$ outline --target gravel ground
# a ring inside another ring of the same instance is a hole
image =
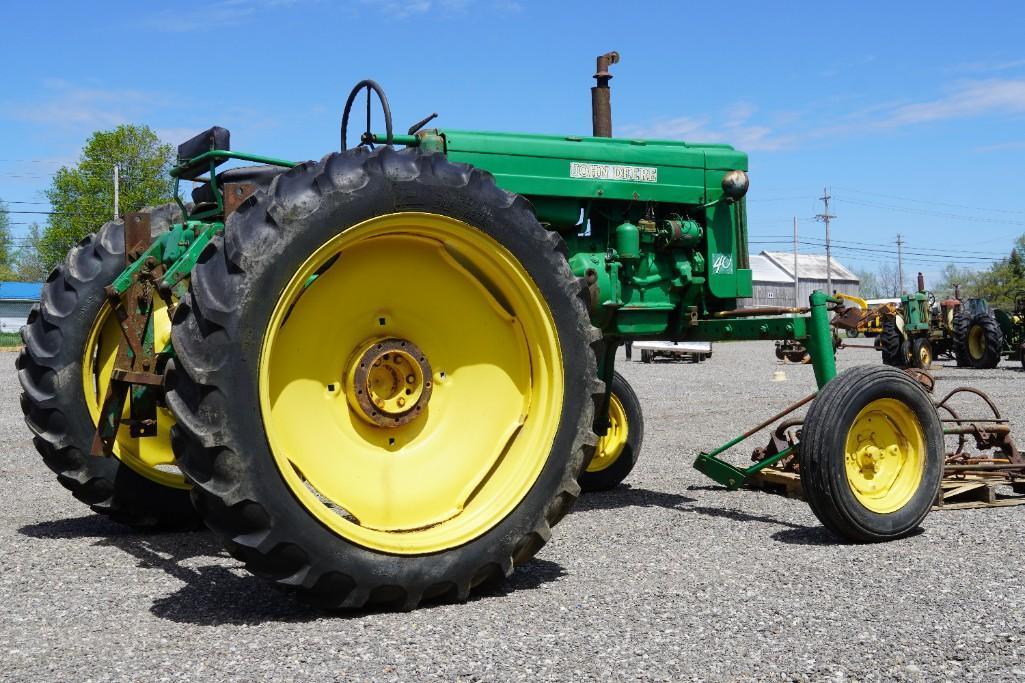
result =
[[[827,535],[804,503],[754,491],[726,492],[690,468],[696,450],[715,446],[812,389],[811,367],[777,364],[769,343],[719,344],[712,359],[702,365],[620,363],[621,372],[633,383],[646,411],[646,436],[641,461],[625,487],[584,498],[539,555],[503,586],[461,605],[435,605],[409,613],[330,614],[309,610],[241,570],[206,533],[140,535],[95,516],[60,487],[35,453],[20,415],[13,352],[0,352],[0,476],[8,485],[0,511],[0,678],[44,680],[303,680],[740,679],[1025,679],[1025,606],[1023,558],[1025,508],[933,512],[922,533],[892,544],[855,546],[839,544]],[[1025,373],[1009,364],[990,371],[959,371],[945,361],[936,373],[940,389],[967,381],[992,393],[1020,434],[1025,426]],[[872,350],[842,351],[841,366],[880,362]],[[772,372],[785,369],[787,382],[771,383]]]

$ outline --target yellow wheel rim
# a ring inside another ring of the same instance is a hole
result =
[[[869,510],[882,514],[895,512],[908,503],[918,489],[924,475],[926,441],[923,428],[914,412],[903,402],[893,399],[877,399],[862,409],[849,430],[846,441],[845,464],[848,482],[857,500]]]
[[[610,395],[609,413],[610,425],[606,434],[600,438],[593,457],[587,468],[586,472],[596,472],[604,470],[613,465],[621,455],[627,442],[629,427],[626,412],[618,396],[614,394]]]
[[[190,488],[176,466],[169,436],[170,429],[175,423],[173,416],[165,407],[157,406],[157,436],[137,438],[131,436],[129,427],[123,425],[119,430],[112,451],[120,461],[139,474],[162,485],[185,489]],[[84,349],[82,365],[84,397],[93,423],[98,424],[101,406],[106,394],[121,338],[118,322],[109,304],[104,302],[90,329]],[[164,302],[155,297],[153,318],[155,348],[162,349],[169,342],[171,326]],[[129,408],[127,401],[123,417],[128,418]]]
[[[986,347],[985,332],[981,325],[974,325],[969,332],[968,341],[969,354],[975,359],[981,359],[985,353]]]
[[[928,368],[931,364],[932,357],[931,356],[931,351],[928,345],[923,344],[920,348],[919,353],[920,365],[924,368]]]
[[[504,520],[528,493],[546,463],[558,428],[564,393],[562,354],[553,318],[541,292],[518,260],[503,246],[475,228],[449,217],[424,213],[397,213],[374,218],[344,231],[316,250],[294,275],[279,297],[264,337],[259,370],[260,407],[269,444],[284,481],[307,510],[339,536],[365,547],[396,554],[418,554],[442,551],[472,541]]]

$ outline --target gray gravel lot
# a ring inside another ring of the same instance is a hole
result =
[[[620,363],[621,372],[633,383],[645,409],[646,435],[641,461],[624,488],[583,498],[536,559],[518,570],[510,582],[463,605],[435,605],[409,613],[330,614],[311,610],[247,574],[206,533],[139,535],[93,514],[60,487],[34,451],[20,413],[13,353],[0,352],[0,475],[6,487],[0,505],[0,678],[15,680],[347,680],[748,679],[1025,679],[1024,508],[933,512],[919,535],[886,545],[840,545],[824,533],[805,503],[753,491],[725,492],[690,468],[696,450],[712,448],[812,389],[811,367],[777,364],[770,343],[717,345],[713,359],[701,365]],[[992,393],[1020,433],[1025,435],[1025,372],[1007,363],[991,371],[956,370],[946,360],[936,372],[940,389],[967,381]],[[880,361],[869,349],[842,351],[840,367]],[[769,381],[777,369],[786,370],[787,382]],[[744,463],[750,447],[734,457]]]

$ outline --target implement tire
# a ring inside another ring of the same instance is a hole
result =
[[[126,427],[121,428],[115,448],[116,457],[92,457],[90,452],[97,425],[91,411],[97,410],[103,398],[99,387],[104,386],[119,336],[117,325],[111,317],[109,326],[103,324],[110,311],[104,290],[125,268],[123,220],[105,223],[97,233],[85,237],[50,274],[42,292],[40,303],[33,308],[22,332],[24,347],[16,362],[23,392],[21,402],[27,424],[34,434],[33,442],[47,466],[57,474],[58,481],[76,497],[97,512],[134,527],[175,528],[196,528],[200,522],[191,504],[187,484],[181,475],[151,468],[129,454],[144,440],[147,448],[159,447],[166,462],[172,461],[167,423],[170,419],[160,419],[158,436],[132,440]],[[176,205],[170,204],[147,210],[150,214],[152,235],[157,236],[181,216]],[[86,345],[102,337],[95,355]],[[86,362],[87,354],[93,358],[93,369]]]
[[[1003,334],[998,322],[994,316],[989,313],[985,313],[977,316],[972,320],[967,332],[966,347],[970,366],[976,369],[993,369],[1000,363],[1003,344]]]
[[[819,520],[832,532],[848,540],[862,542],[891,540],[905,536],[917,528],[937,499],[944,463],[944,438],[940,419],[923,387],[903,371],[883,366],[859,366],[846,371],[827,383],[812,404],[805,419],[799,451],[800,476],[805,496]]]
[[[908,354],[904,347],[905,341],[903,336],[898,329],[895,320],[886,320],[882,326],[882,332],[880,336],[880,347],[882,355],[882,360],[885,365],[902,368],[907,366],[907,358]]]
[[[599,439],[593,458],[579,480],[582,490],[588,492],[609,490],[621,483],[633,469],[639,457],[643,441],[644,427],[642,409],[638,397],[628,382],[618,372],[614,372],[609,410],[611,425],[607,434]]]
[[[249,570],[324,607],[359,608],[370,604],[409,610],[428,599],[465,600],[475,586],[508,576],[542,547],[580,493],[577,479],[594,451],[593,409],[605,386],[597,378],[595,352],[602,339],[587,317],[584,282],[571,275],[562,238],[541,226],[526,199],[499,189],[490,174],[439,155],[382,147],[371,152],[360,148],[293,167],[242,204],[201,256],[174,319],[173,338],[178,357],[169,370],[168,401],[179,422],[172,436],[183,470],[194,480],[194,501],[206,523]],[[414,408],[395,409],[406,394]]]

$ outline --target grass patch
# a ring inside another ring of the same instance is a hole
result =
[[[0,349],[8,349],[22,346],[22,340],[19,332],[0,332]]]

